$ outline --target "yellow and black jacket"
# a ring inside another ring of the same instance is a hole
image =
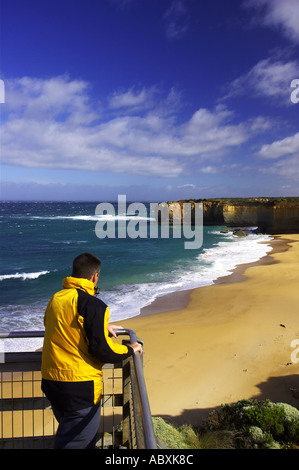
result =
[[[116,343],[109,337],[107,328],[109,320],[109,309],[105,303],[94,296],[94,285],[90,280],[71,277],[66,277],[63,281],[64,289],[56,293],[49,302],[44,319],[45,333],[42,356],[42,389],[52,405],[62,411],[72,411],[88,407],[99,402],[102,390],[102,363],[118,363],[133,354],[133,348]]]

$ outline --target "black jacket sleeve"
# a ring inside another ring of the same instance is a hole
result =
[[[134,350],[130,346],[126,346],[116,343],[109,337],[107,327],[109,320],[109,310],[106,304],[98,298],[94,297],[87,293],[78,289],[78,304],[77,306],[78,314],[82,316],[84,320],[84,330],[89,343],[89,353],[104,363],[116,363],[120,362],[133,354]]]

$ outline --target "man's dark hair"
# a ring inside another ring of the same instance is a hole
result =
[[[90,279],[96,273],[100,272],[101,263],[100,259],[96,256],[90,253],[83,253],[74,258],[73,265],[72,276],[78,278],[83,278]]]

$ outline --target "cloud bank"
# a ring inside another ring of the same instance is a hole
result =
[[[232,113],[224,106],[218,106],[212,110],[201,108],[194,112],[189,119],[184,122],[178,120],[179,95],[172,89],[161,101],[161,92],[153,88],[139,90],[132,88],[123,92],[118,92],[106,98],[106,106],[94,99],[89,83],[81,80],[72,80],[65,76],[60,76],[49,79],[39,79],[26,77],[6,81],[6,102],[4,106],[4,119],[2,149],[2,160],[3,164],[42,168],[59,168],[134,174],[139,175],[177,177],[190,169],[190,162],[193,171],[213,172],[213,163],[217,162],[230,151],[248,141],[252,135],[254,127],[253,123],[234,123]]]

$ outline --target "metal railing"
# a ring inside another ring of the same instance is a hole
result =
[[[4,361],[0,362],[0,448],[52,448],[58,424],[55,419],[50,404],[41,390],[41,350],[30,352],[7,352],[4,356]],[[153,449],[157,448],[143,370],[142,360],[138,352],[120,364],[104,364],[103,371],[102,413],[98,435],[97,448]],[[41,338],[45,335],[43,331],[16,332],[5,334],[0,334],[0,339]],[[138,342],[142,343],[133,330],[116,330],[118,336],[128,335],[131,340],[123,340],[123,344]]]

